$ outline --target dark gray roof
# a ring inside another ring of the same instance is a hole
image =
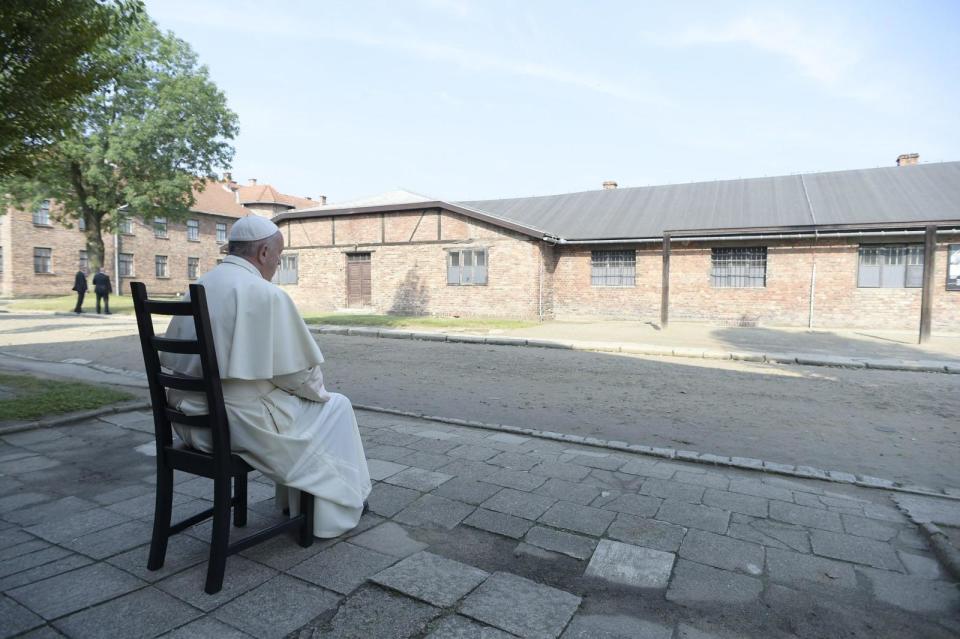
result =
[[[659,237],[666,231],[736,229],[893,224],[913,225],[935,221],[960,221],[960,161],[799,175],[592,191],[548,196],[461,202],[457,204],[521,226],[544,230],[551,235],[569,240]]]

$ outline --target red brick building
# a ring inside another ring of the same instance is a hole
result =
[[[221,260],[220,249],[225,242],[231,225],[236,219],[249,215],[273,216],[292,209],[316,204],[314,200],[281,194],[269,185],[258,185],[254,179],[242,186],[231,180],[228,173],[224,181],[207,183],[204,189],[195,192],[195,203],[188,218],[175,222],[166,218],[144,220],[132,215],[123,220],[118,233],[104,236],[105,252],[104,268],[111,277],[115,291],[126,291],[129,280],[145,281],[151,294],[165,295],[185,291],[190,282]],[[46,201],[34,211],[7,210],[0,218],[0,265],[2,272],[0,293],[5,297],[54,296],[70,293],[77,270],[88,265],[85,237],[74,220],[72,229],[55,221],[57,204]]]
[[[669,294],[666,298],[670,318],[786,326],[916,328],[920,312],[926,226],[937,226],[932,275],[932,322],[934,331],[960,332],[960,162],[916,165],[916,156],[901,156],[896,167],[851,171],[622,189],[608,182],[602,190],[551,196],[452,203],[403,192],[348,203],[314,206],[282,213],[274,218],[286,236],[287,248],[278,278],[302,309],[315,312],[357,307],[387,313],[542,318],[587,318],[660,319],[664,295],[664,236],[669,234]]]

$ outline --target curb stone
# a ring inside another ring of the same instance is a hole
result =
[[[150,401],[130,401],[113,404],[96,409],[74,412],[30,422],[13,423],[5,425],[0,425],[0,436],[10,434],[32,430],[55,427],[104,415],[118,413],[130,412],[135,410],[150,409],[152,405]]]
[[[929,521],[919,524],[922,533],[926,537],[933,549],[935,554],[950,574],[956,579],[960,580],[960,550],[954,547],[945,533],[937,526]]]
[[[584,342],[569,340],[532,339],[508,336],[490,336],[343,326],[337,325],[310,325],[309,329],[312,333],[446,342],[563,349],[591,352],[608,352],[655,356],[719,360],[728,360],[793,365],[950,374],[960,374],[960,364],[937,361],[910,362],[891,360],[873,360],[857,357],[847,357],[790,353],[771,353],[731,351],[612,342]]]
[[[848,472],[824,470],[808,466],[796,467],[792,465],[741,457],[731,457],[693,451],[662,448],[542,430],[431,415],[364,404],[354,404],[355,409],[471,427],[487,430],[520,434],[541,439],[578,444],[613,450],[694,463],[761,471],[766,473],[854,485],[866,488],[881,489],[960,501],[960,490],[951,487],[941,490],[915,485],[907,485],[886,479],[869,476],[857,476]]]

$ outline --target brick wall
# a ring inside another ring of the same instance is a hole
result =
[[[753,321],[772,326],[807,326],[810,319],[811,272],[815,260],[816,266],[813,324],[815,328],[843,327],[913,329],[919,324],[921,288],[857,288],[859,242],[833,239],[820,239],[815,246],[812,240],[802,239],[791,242],[767,242],[766,286],[762,288],[713,288],[710,281],[711,247],[703,244],[674,242],[671,248],[670,319],[727,322]],[[554,277],[554,314],[558,319],[593,318],[600,317],[647,320],[659,319],[661,293],[662,257],[659,245],[644,245],[636,249],[636,286],[621,288],[591,286],[591,247],[557,246],[559,257]],[[945,291],[947,244],[960,242],[960,237],[939,237],[934,268],[933,327],[935,331],[960,332],[960,292]],[[623,249],[632,247],[604,245],[598,249]],[[743,243],[724,243],[723,246],[749,246]]]
[[[536,318],[540,311],[540,280],[545,248],[521,235],[444,211],[430,210],[344,217],[282,223],[281,227],[288,240],[287,253],[299,254],[299,284],[284,287],[305,312],[324,312],[347,307],[346,273],[348,252],[371,252],[371,312],[383,313]],[[447,250],[485,247],[488,257],[488,284],[481,286],[451,286],[446,283]],[[300,244],[296,241],[335,236],[336,245]],[[326,235],[327,225],[333,226],[330,236]]]
[[[4,217],[0,231],[4,259],[3,294],[9,296],[56,296],[70,293],[79,264],[79,251],[86,248],[85,235],[75,226],[71,229],[55,222],[48,226],[33,225],[32,213],[10,210]],[[105,269],[111,278],[115,291],[123,290],[126,294],[129,281],[144,281],[151,294],[166,295],[185,291],[190,282],[187,277],[187,257],[199,257],[199,275],[213,267],[221,256],[216,238],[216,222],[226,223],[228,228],[236,219],[198,213],[189,218],[200,221],[199,241],[187,241],[186,221],[168,222],[167,239],[155,237],[152,225],[137,219],[132,220],[133,234],[120,236],[120,252],[133,254],[134,276],[117,283],[114,273],[114,235],[105,233],[103,238],[105,247]],[[51,274],[34,274],[33,255],[35,247],[52,248]],[[167,278],[156,278],[155,255],[167,255]]]

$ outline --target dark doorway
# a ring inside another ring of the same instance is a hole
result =
[[[367,307],[371,305],[371,253],[353,253],[347,254],[347,306],[351,308]]]

